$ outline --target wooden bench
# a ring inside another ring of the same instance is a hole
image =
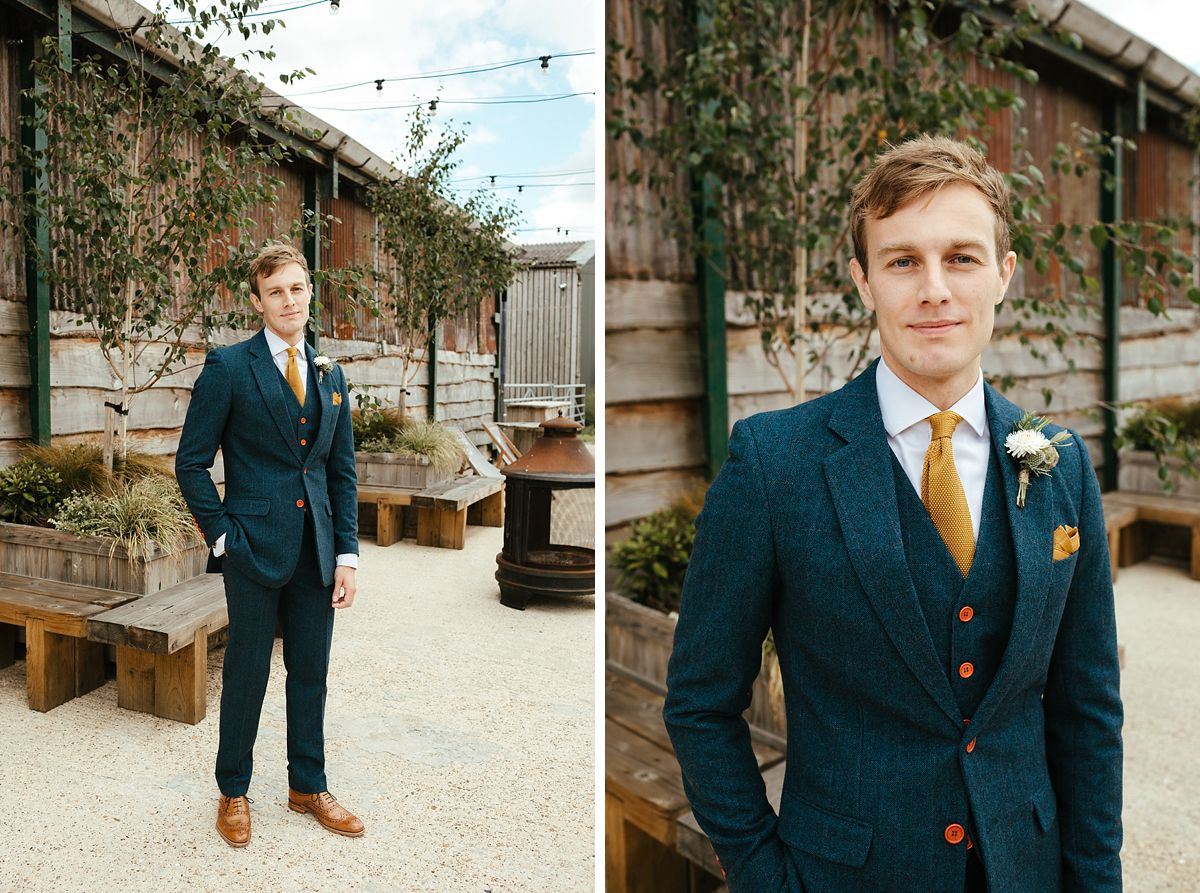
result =
[[[429,487],[411,497],[411,505],[417,509],[417,541],[419,545],[463,549],[465,542],[465,529],[468,522],[484,526],[503,527],[503,505],[504,483],[502,477],[466,476],[456,478]]]
[[[222,576],[205,574],[88,618],[86,635],[91,642],[116,645],[116,660],[118,703],[120,707],[192,724],[200,722],[206,716],[206,675],[209,635],[227,627],[228,617]]]
[[[720,869],[704,834],[686,825],[691,810],[682,786],[682,777],[662,719],[663,695],[623,675],[609,670],[606,674],[605,716],[606,890],[612,893],[669,893],[673,891],[708,891],[719,886]],[[784,753],[756,739],[753,746],[761,770],[783,765]]]
[[[376,543],[380,546],[389,546],[403,538],[403,507],[410,505],[412,497],[418,490],[393,486],[375,485],[358,487],[357,502],[376,505]]]
[[[1102,495],[1103,511],[1110,554],[1111,574],[1113,581],[1117,580],[1118,568],[1123,565],[1119,560],[1122,532],[1138,520],[1137,508],[1120,501],[1116,492],[1110,492]]]
[[[1149,545],[1141,522],[1180,526],[1190,529],[1190,577],[1200,581],[1200,501],[1164,495],[1121,491],[1115,491],[1103,495],[1106,524],[1117,523],[1116,537],[1110,530],[1110,549],[1121,568],[1145,559],[1149,552]]]
[[[26,683],[28,704],[31,709],[46,712],[78,696],[94,690],[104,683],[104,649],[86,638],[88,619],[139,598],[132,593],[0,573],[0,667],[10,666],[15,660],[15,626],[23,627],[26,635]]]

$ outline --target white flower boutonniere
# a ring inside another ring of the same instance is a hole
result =
[[[1057,447],[1070,438],[1072,434],[1065,429],[1048,439],[1041,431],[1049,423],[1049,419],[1038,416],[1027,410],[1014,425],[1013,431],[1006,437],[1005,449],[1019,463],[1017,507],[1024,508],[1027,491],[1033,475],[1048,476],[1059,460]]]
[[[322,354],[314,358],[314,365],[318,372],[318,382],[323,381],[324,375],[332,369],[334,365],[333,361],[328,357]]]

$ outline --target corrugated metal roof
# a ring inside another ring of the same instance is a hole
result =
[[[524,252],[523,259],[536,266],[573,264],[583,264],[595,254],[594,241],[566,241],[562,242],[529,244],[520,246]]]

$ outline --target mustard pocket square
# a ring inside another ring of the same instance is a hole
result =
[[[340,392],[336,391],[332,395],[332,404],[335,406],[341,405],[342,401],[342,396]]]
[[[1067,558],[1078,550],[1080,545],[1080,540],[1078,528],[1062,525],[1054,529],[1053,540],[1053,561],[1059,561]]]

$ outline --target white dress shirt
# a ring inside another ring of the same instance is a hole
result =
[[[931,425],[925,420],[940,410],[896,376],[881,356],[876,373],[877,394],[889,445],[919,497],[924,460],[931,440]],[[956,428],[952,438],[952,447],[955,467],[963,486],[970,514],[974,537],[978,539],[984,488],[991,454],[990,433],[986,413],[982,373],[971,390],[950,408],[964,419]]]
[[[286,378],[286,369],[288,362],[287,350],[291,347],[299,348],[296,357],[300,378],[302,391],[306,393],[308,363],[302,337],[294,344],[289,344],[268,328],[263,329],[273,359],[281,374]],[[348,553],[336,555],[336,565],[358,568],[358,558],[356,554]],[[224,554],[225,534],[222,534],[213,545],[213,552],[216,557]]]

